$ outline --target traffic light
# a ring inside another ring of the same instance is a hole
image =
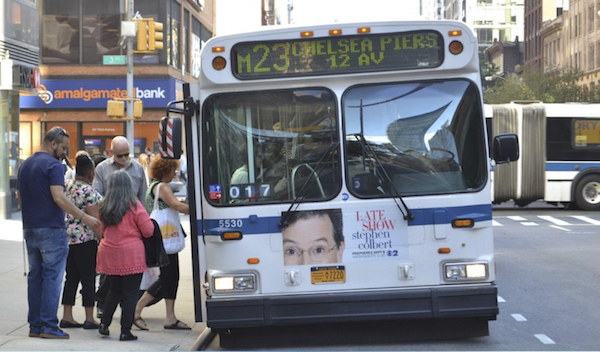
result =
[[[137,52],[147,52],[148,50],[148,44],[149,40],[148,33],[148,20],[146,19],[135,19],[137,23],[137,50],[134,51]]]
[[[148,24],[148,29],[149,31],[148,36],[149,42],[148,40],[149,49],[150,51],[161,50],[163,49],[163,23],[154,21],[154,19],[149,19]]]

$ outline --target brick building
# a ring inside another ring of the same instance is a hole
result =
[[[126,97],[126,83],[127,67],[123,65],[103,65],[103,57],[109,55],[126,55],[126,49],[120,45],[120,26],[124,11],[119,0],[43,0],[40,11],[40,46],[42,85],[39,96],[22,97],[20,118],[21,158],[25,158],[39,148],[42,134],[53,126],[60,125],[70,133],[70,158],[72,162],[76,151],[86,149],[92,156],[110,148],[110,142],[115,135],[126,135],[126,122],[106,117],[106,101],[112,97]],[[134,94],[144,102],[144,112],[142,118],[134,122],[134,155],[140,154],[146,147],[157,151],[158,120],[165,115],[165,108],[168,102],[182,97],[182,83],[196,83],[199,76],[200,49],[213,34],[214,12],[214,0],[136,0],[134,12],[139,12],[143,18],[152,18],[164,24],[164,49],[151,54],[134,54]]]

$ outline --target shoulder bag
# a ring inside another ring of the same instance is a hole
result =
[[[154,196],[154,203],[152,212],[150,215],[151,218],[156,220],[160,228],[164,247],[167,254],[176,254],[185,248],[185,238],[181,226],[178,212],[171,208],[159,209],[158,203],[160,192],[161,182],[157,186],[156,196]]]

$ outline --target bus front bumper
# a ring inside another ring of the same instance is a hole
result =
[[[482,286],[428,288],[408,290],[390,290],[370,292],[319,293],[307,295],[299,295],[223,298],[208,298],[207,303],[207,325],[212,328],[234,328],[302,324],[343,321],[366,321],[396,319],[425,319],[474,317],[494,320],[499,312],[497,300],[497,288],[495,284]]]

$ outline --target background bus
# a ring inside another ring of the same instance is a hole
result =
[[[238,335],[259,329],[304,324],[393,320],[432,320],[454,329],[451,337],[488,335],[488,320],[494,320],[498,312],[493,245],[488,153],[476,39],[464,23],[452,21],[411,21],[305,27],[280,27],[273,30],[212,38],[202,51],[199,91],[168,111],[185,113],[193,253],[197,316],[221,336],[221,345],[230,346]],[[516,159],[516,136],[500,136],[495,139],[497,163]],[[171,137],[176,145],[180,135],[167,128],[178,120],[164,119],[164,140]],[[444,333],[443,329],[431,329],[432,333]]]
[[[565,103],[561,104],[532,103],[528,104],[512,103],[508,104],[485,106],[487,122],[490,138],[499,133],[514,133],[518,135],[520,143],[520,158],[518,162],[496,167],[493,174],[493,202],[500,203],[512,199],[518,206],[525,206],[533,201],[542,200],[554,204],[561,204],[571,207],[587,210],[600,210],[600,104]]]

